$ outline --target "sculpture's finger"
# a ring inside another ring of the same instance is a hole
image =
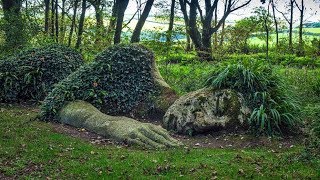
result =
[[[136,139],[131,139],[131,138],[127,140],[128,144],[133,145],[137,145],[141,147],[145,147],[151,149],[152,149],[152,145],[151,147],[150,145],[145,143],[140,140]]]
[[[145,135],[140,132],[137,134],[137,137],[143,142],[153,147],[154,148],[165,148],[165,145],[158,143],[149,138]]]
[[[162,144],[166,145],[168,147],[172,147],[177,146],[179,145],[175,142],[168,139],[167,139],[163,136],[164,134],[158,131],[157,132],[157,128],[152,126],[151,124],[149,127],[148,125],[149,129],[143,129],[144,133],[148,134],[149,138],[150,138],[155,141]]]
[[[161,127],[153,126],[155,125],[150,125],[150,128],[154,131],[162,136],[167,140],[172,143],[177,144],[174,146],[178,146],[183,144],[179,141],[170,136],[166,130]]]
[[[160,144],[162,144],[168,147],[171,147],[176,146],[178,145],[174,143],[170,141],[169,141],[160,134],[158,133],[148,126],[146,128],[142,128],[141,131],[142,133],[150,139]]]

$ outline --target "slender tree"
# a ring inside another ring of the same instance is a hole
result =
[[[80,17],[79,21],[78,32],[77,37],[77,41],[75,47],[77,49],[79,49],[80,45],[81,45],[82,37],[83,32],[84,28],[85,15],[87,7],[86,2],[87,4],[87,0],[82,0],[82,3],[81,8],[82,8]]]
[[[290,0],[290,12],[289,27],[289,48],[290,52],[293,52],[293,17],[294,1],[296,0]]]
[[[304,54],[303,36],[303,29],[304,13],[305,7],[304,0],[301,0],[301,5],[300,7],[296,1],[294,1],[296,5],[297,9],[298,8],[300,12],[299,34],[299,45],[298,54],[299,56],[303,56]]]
[[[270,0],[268,5],[267,10],[263,9],[261,9],[263,10],[257,13],[260,14],[261,17],[263,21],[263,27],[265,31],[266,35],[266,59],[269,59],[269,42],[270,26],[270,5],[271,1]]]
[[[68,45],[70,48],[71,44],[73,33],[75,26],[76,17],[77,13],[77,9],[79,1],[80,0],[74,0],[73,9],[73,14],[71,24],[69,35],[68,40]]]
[[[272,11],[273,13],[273,18],[275,26],[276,38],[276,47],[280,46],[279,45],[279,33],[278,22],[275,11],[275,4],[274,0],[271,0]]]
[[[293,41],[292,43],[293,36],[292,38],[293,34],[293,17],[294,1],[296,0],[289,0],[289,6],[288,4],[289,12],[289,17],[287,17],[287,13],[285,13],[281,11],[276,8],[275,9],[280,13],[281,13],[284,18],[288,24],[289,26],[289,40],[288,47],[290,52],[292,53],[293,51]]]
[[[55,0],[55,34],[56,42],[60,41],[59,40],[59,20],[58,5],[58,0]]]
[[[141,16],[136,25],[131,38],[131,43],[139,42],[140,41],[140,37],[141,31],[146,20],[149,14],[154,2],[154,0],[147,0],[147,2],[141,15]]]
[[[217,30],[214,34],[214,41],[213,46],[214,44],[214,49],[217,49],[218,43],[218,33]],[[214,19],[214,26],[217,26],[218,16],[218,12],[219,11],[215,10]],[[217,5],[218,7],[218,4]]]
[[[55,30],[54,31],[55,25],[55,20],[54,22],[55,16],[55,11],[54,0],[51,0],[51,38],[54,38],[54,34]]]
[[[1,0],[3,10],[4,14],[4,21],[5,19],[4,30],[6,39],[5,44],[6,48],[11,49],[17,48],[23,45],[26,41],[24,34],[24,24],[21,15],[21,10],[22,0]]]
[[[175,2],[176,2],[175,0],[171,0],[170,16],[169,21],[169,27],[168,27],[166,40],[167,42],[171,42],[172,35],[174,22],[175,10]]]
[[[119,0],[115,0],[113,1],[112,12],[111,17],[109,21],[109,25],[107,29],[106,36],[107,34],[107,41],[109,41],[111,45],[111,40],[113,36],[114,38],[114,33],[117,20],[118,8],[118,4]]]
[[[59,28],[60,26],[60,42],[64,43],[62,42],[64,42],[65,34],[65,28],[66,30],[65,23],[65,17],[67,13],[66,10],[66,0],[62,0],[61,13],[61,22]]]
[[[219,46],[221,47],[223,45],[225,32],[225,20],[222,25],[221,32],[221,34]],[[225,0],[224,3],[224,9],[223,13],[225,14],[227,10],[227,1],[229,0]]]
[[[104,29],[104,25],[103,20],[104,22],[103,11],[103,1],[101,0],[89,0],[90,4],[94,7],[95,12],[96,24],[96,38],[95,42],[97,43],[100,42],[101,38],[102,37],[103,37],[105,32],[107,32]]]
[[[49,20],[50,6],[50,0],[44,0],[45,6],[45,33],[49,33]]]
[[[125,11],[127,8],[129,1],[130,0],[117,0],[116,6],[117,10],[114,10],[117,12],[116,19],[116,25],[114,37],[114,44],[116,44],[120,43],[121,39],[121,32],[123,27],[123,22]]]

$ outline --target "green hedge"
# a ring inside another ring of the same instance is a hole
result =
[[[66,102],[76,100],[84,100],[99,108],[104,112],[113,115],[124,115],[129,113],[135,109],[139,104],[146,101],[155,91],[154,80],[152,76],[152,64],[154,60],[153,53],[141,45],[116,45],[97,55],[94,61],[82,67],[62,81],[56,85],[52,92],[47,97],[41,107],[41,119],[46,120],[50,120],[54,119],[56,114],[63,106]]]
[[[66,77],[82,65],[84,64],[81,54],[70,48],[59,45],[49,45],[44,47],[31,49],[22,51],[19,53],[6,59],[0,61],[0,102],[17,102],[33,100],[38,101],[43,100],[44,98],[52,88],[53,85]]]

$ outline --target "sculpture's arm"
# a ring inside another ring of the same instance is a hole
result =
[[[134,144],[150,148],[159,148],[177,146],[182,145],[178,141],[169,136],[168,132],[161,127],[148,123],[142,123],[133,119],[125,117],[115,116],[111,116],[104,114],[90,104],[86,102],[82,101],[75,101],[66,105],[59,113],[59,119],[61,123],[67,124],[76,127],[80,128],[84,128],[88,130],[107,137],[112,138],[118,141],[124,141],[130,144]]]

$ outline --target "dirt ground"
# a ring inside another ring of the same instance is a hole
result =
[[[234,149],[243,149],[248,148],[263,147],[271,149],[271,151],[278,151],[282,149],[293,148],[295,145],[303,143],[304,136],[297,136],[273,137],[255,137],[245,132],[233,133],[229,133],[220,131],[220,132],[211,133],[211,134],[192,136],[193,137],[182,135],[170,134],[175,138],[181,141],[186,147],[193,148],[218,148],[225,149],[223,148]],[[116,145],[127,146],[126,144],[120,143],[115,142],[109,139],[103,137],[94,133],[89,132],[84,129],[75,128],[68,125],[64,125],[56,123],[51,123],[54,130],[56,132],[72,136],[73,137],[80,138],[93,144],[98,145]]]

